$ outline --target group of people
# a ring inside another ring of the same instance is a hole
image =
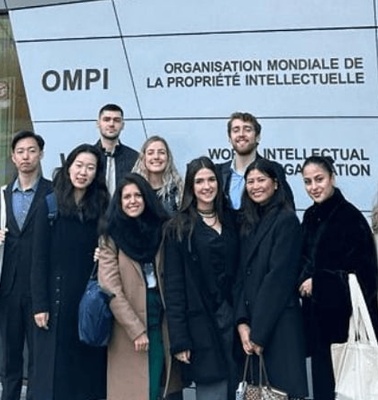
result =
[[[182,388],[195,382],[197,400],[233,400],[246,357],[251,357],[251,375],[257,380],[259,356],[263,354],[270,384],[288,394],[291,400],[307,397],[306,357],[311,356],[314,400],[335,400],[335,388],[330,347],[334,343],[346,341],[351,308],[347,274],[355,273],[361,286],[375,329],[378,333],[377,278],[377,255],[372,232],[365,218],[342,194],[335,184],[335,173],[330,159],[316,156],[306,159],[302,171],[305,189],[313,202],[300,223],[295,211],[294,197],[281,165],[263,158],[257,151],[262,128],[254,115],[239,112],[232,114],[228,122],[228,136],[236,156],[231,162],[216,165],[206,156],[189,161],[183,182],[176,168],[167,142],[161,136],[150,136],[138,152],[121,143],[119,137],[124,125],[123,112],[119,106],[110,103],[100,110],[97,123],[101,137],[95,145],[83,144],[76,147],[56,171],[52,183],[41,176],[40,161],[43,155],[44,141],[39,135],[25,130],[16,134],[12,142],[12,159],[18,174],[5,190],[6,229],[0,231],[0,240],[5,249],[0,287],[0,334],[2,354],[2,400],[19,400],[23,374],[23,350],[25,338],[29,349],[27,400],[135,400],[182,399]],[[93,267],[93,258],[98,258],[98,279],[102,288],[113,295],[110,306],[115,319],[108,348],[92,347],[80,342],[78,335],[78,306]]]

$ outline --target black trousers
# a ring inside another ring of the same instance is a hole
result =
[[[318,342],[314,351],[311,358],[312,376],[313,388],[314,400],[335,400],[335,383],[332,362],[330,346],[329,344],[320,343]]]
[[[23,354],[25,339],[29,351],[28,360],[28,379],[27,400],[32,400],[32,383],[31,379],[33,375],[33,347],[32,343],[33,339],[34,320],[31,307],[31,298],[13,294],[0,299],[0,336],[1,352],[2,356],[1,360],[2,384],[3,389],[2,393],[1,400],[18,400],[20,397],[23,378],[23,371],[24,359]]]

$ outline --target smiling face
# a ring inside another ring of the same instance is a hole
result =
[[[334,191],[335,179],[333,173],[332,175],[324,168],[320,165],[313,163],[308,163],[303,169],[302,173],[306,191],[311,198],[315,203],[322,203],[333,195]]]
[[[144,161],[146,169],[148,173],[157,174],[163,174],[167,166],[168,160],[168,153],[166,148],[163,142],[159,141],[154,141],[148,145],[145,151],[144,157]]]
[[[75,190],[79,192],[85,192],[87,188],[91,185],[96,175],[97,167],[97,159],[94,154],[87,152],[83,152],[78,154],[68,170],[70,180]]]
[[[234,119],[232,122],[230,132],[230,142],[233,148],[237,154],[242,155],[246,155],[250,154],[257,148],[259,140],[259,135],[257,135],[254,127],[251,122],[246,122],[241,119]]]
[[[268,203],[273,196],[277,188],[277,182],[265,174],[256,169],[252,169],[248,174],[246,178],[246,190],[249,198],[254,202],[261,205]]]
[[[124,186],[122,190],[121,199],[121,206],[123,211],[128,217],[135,218],[139,217],[143,212],[145,208],[145,204],[142,193],[136,184],[131,183]]]
[[[195,174],[194,179],[194,184],[193,191],[197,201],[197,208],[201,210],[208,210],[213,208],[215,198],[218,192],[218,183],[214,172],[207,168],[202,168]]]

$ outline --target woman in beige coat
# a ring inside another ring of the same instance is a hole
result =
[[[161,296],[161,273],[158,269],[159,265],[162,225],[167,217],[154,192],[146,180],[137,174],[128,174],[118,187],[111,204],[108,217],[108,224],[101,239],[99,263],[99,280],[102,287],[115,295],[110,304],[115,319],[112,336],[108,349],[108,365],[107,400],[157,400],[160,394],[164,357],[162,323],[163,325],[163,302]]]

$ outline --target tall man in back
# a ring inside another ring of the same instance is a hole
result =
[[[51,182],[42,177],[40,162],[43,156],[44,142],[43,138],[30,131],[20,131],[14,137],[11,143],[12,153],[11,157],[17,171],[17,175],[7,186],[4,193],[6,206],[6,230],[0,232],[1,243],[4,247],[4,253],[2,273],[0,284],[0,334],[2,357],[2,384],[3,390],[1,400],[18,400],[20,396],[23,378],[23,352],[25,340],[29,350],[27,400],[32,400],[33,355],[32,336],[34,321],[32,310],[30,287],[30,268],[32,256],[33,228],[36,208],[38,204],[52,189]]]
[[[227,126],[228,137],[234,151],[234,156],[233,160],[217,165],[218,170],[221,176],[224,192],[228,200],[229,205],[232,209],[236,210],[240,209],[241,203],[241,197],[245,186],[244,179],[244,174],[247,166],[257,159],[263,158],[257,151],[261,138],[261,125],[252,114],[245,112],[234,112],[230,117]],[[285,173],[281,164],[273,161],[276,171],[292,205],[295,209],[294,201],[294,197],[291,189],[286,179]]]
[[[97,124],[100,134],[100,138],[96,144],[96,146],[100,149],[104,159],[104,164],[106,167],[105,176],[108,189],[112,196],[120,180],[125,174],[131,171],[138,157],[138,152],[131,148],[121,143],[119,137],[124,126],[124,114],[122,108],[115,104],[107,104],[100,109],[98,117]]]

